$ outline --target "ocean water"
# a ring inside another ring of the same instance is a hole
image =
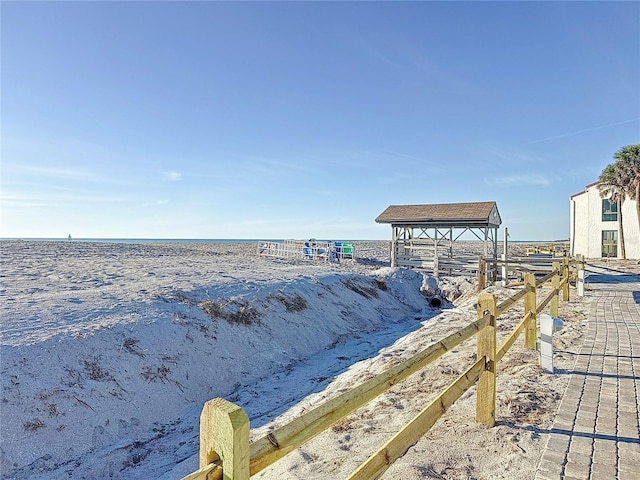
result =
[[[15,241],[19,240],[30,241],[65,242],[82,242],[132,244],[164,244],[162,243],[192,244],[252,244],[260,242],[284,242],[285,239],[266,239],[262,238],[258,239],[160,239],[156,238],[152,239],[130,238],[73,238],[70,240],[67,238],[25,238],[0,238],[0,241]],[[349,242],[362,241],[381,241],[379,240],[364,240],[342,239],[337,240]]]
[[[71,240],[67,238],[0,238],[0,241],[12,240],[13,241],[19,240],[30,241],[65,242],[82,242],[105,243],[145,244],[166,243],[185,243],[214,244],[233,244],[256,243],[260,241],[278,242],[282,242],[284,239],[160,239],[122,238],[72,238]]]

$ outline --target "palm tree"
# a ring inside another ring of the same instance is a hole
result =
[[[626,197],[626,170],[622,167],[622,163],[617,162],[610,164],[605,167],[600,175],[598,187],[601,198],[606,198],[612,203],[616,203],[617,209],[618,230],[620,233],[620,251],[622,259],[626,259],[626,255],[622,217],[622,203]]]
[[[621,175],[626,196],[636,201],[636,209],[638,220],[638,224],[640,229],[640,144],[626,146],[620,149],[614,156],[616,163],[620,165],[619,169],[623,171]]]

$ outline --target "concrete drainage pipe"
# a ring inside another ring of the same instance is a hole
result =
[[[429,298],[429,302],[430,306],[434,308],[438,308],[442,306],[442,300],[439,296],[435,295]]]

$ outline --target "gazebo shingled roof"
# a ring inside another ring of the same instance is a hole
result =
[[[374,220],[378,223],[403,224],[416,224],[428,226],[479,227],[477,226],[498,227],[501,222],[497,209],[496,202],[473,202],[469,203],[434,204],[414,205],[392,205],[388,207]]]

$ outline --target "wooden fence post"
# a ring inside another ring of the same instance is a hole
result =
[[[486,357],[485,366],[479,378],[477,388],[476,411],[476,421],[491,427],[495,426],[496,394],[496,299],[494,294],[482,294],[479,299],[478,304],[478,319],[483,318],[485,314],[490,314],[490,319],[486,326],[478,333],[477,346],[477,351],[478,359]]]
[[[485,289],[486,285],[486,261],[483,255],[479,257],[478,274],[478,291],[481,291]]]
[[[536,302],[536,279],[534,274],[530,273],[525,273],[525,286],[531,286],[531,291],[524,295],[524,315],[530,314],[531,315],[525,331],[525,346],[530,349],[535,349],[537,337]]]
[[[200,418],[200,446],[199,459],[200,469],[220,459],[222,463],[223,475],[224,480],[249,480],[249,420],[245,412],[238,406],[221,398],[215,398],[205,403]]]
[[[568,301],[570,300],[569,295],[569,267],[568,258],[564,256],[563,263],[563,279],[564,283],[563,284],[563,301]]]
[[[554,274],[552,278],[552,288],[556,291],[550,303],[550,315],[555,318],[559,317],[558,316],[559,300],[560,278],[560,273],[561,271],[559,262],[553,262],[553,268]]]

